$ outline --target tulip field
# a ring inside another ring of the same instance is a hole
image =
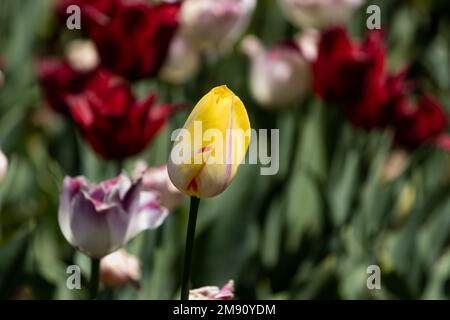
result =
[[[0,0],[0,298],[11,300],[175,300],[450,299],[450,3],[439,0]]]

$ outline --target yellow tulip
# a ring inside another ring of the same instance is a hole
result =
[[[214,88],[200,100],[192,111],[185,124],[176,137],[168,163],[168,170],[169,176],[175,186],[181,191],[191,196],[199,197],[212,197],[218,195],[226,189],[235,175],[240,164],[244,158],[249,145],[251,134],[250,124],[244,104],[234,93],[225,86],[220,86]]]

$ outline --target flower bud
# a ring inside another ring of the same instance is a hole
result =
[[[279,0],[279,2],[283,12],[287,19],[297,26],[303,28],[307,27],[322,28],[346,22],[350,17],[354,10],[358,8],[363,2],[363,0]]]
[[[251,133],[249,119],[244,104],[234,93],[225,86],[220,86],[213,89],[200,100],[191,113],[183,127],[178,132],[168,163],[168,171],[170,179],[179,190],[189,195],[199,197],[212,197],[222,193],[231,182],[241,162],[244,158],[249,145]]]
[[[177,84],[181,84],[192,78],[198,71],[200,67],[200,54],[187,38],[181,34],[179,32],[172,40],[170,45],[168,54],[159,75],[164,80],[170,83]]]
[[[162,166],[156,167],[147,167],[144,162],[140,162],[136,167],[135,174],[142,177],[142,185],[144,190],[150,191],[154,191],[159,192],[162,206],[170,210],[175,209],[180,203],[184,195],[174,186],[169,177],[166,164]]]
[[[70,42],[66,49],[66,58],[70,65],[73,69],[79,72],[87,72],[95,69],[99,64],[99,57],[97,51],[93,42],[88,40],[75,40]]]
[[[58,218],[60,228],[67,241],[73,246],[93,258],[101,258],[118,249],[143,230],[156,228],[161,225],[168,213],[167,209],[160,207],[159,203],[158,194],[147,192],[141,192],[141,181],[133,182],[124,173],[117,177],[103,182],[99,185],[90,184],[84,177],[73,178],[69,177],[64,178],[63,188],[60,199]]]
[[[140,270],[139,260],[134,256],[127,253],[124,249],[121,249],[108,255],[101,259],[100,266],[100,277],[101,281],[105,287],[114,289],[122,287],[129,283],[139,288]]]
[[[245,29],[249,21],[256,4],[256,0],[187,0],[183,2],[181,12],[181,27],[183,32],[197,45],[202,49],[214,49],[219,48],[223,49],[232,46]]]
[[[299,103],[306,93],[310,88],[310,66],[302,54],[299,47],[293,43],[287,43],[281,44],[267,50],[263,47],[255,37],[250,36],[244,39],[242,46],[244,51],[251,58],[250,83],[250,90],[253,97],[256,101],[264,107],[272,109],[292,106]]]

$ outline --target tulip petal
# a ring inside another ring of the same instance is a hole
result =
[[[141,192],[140,199],[140,204],[139,209],[132,213],[126,234],[125,241],[127,241],[131,239],[141,232],[148,229],[154,229],[160,226],[164,221],[168,214],[168,209],[160,207],[159,200],[159,193],[151,192]]]
[[[140,203],[140,195],[142,188],[142,181],[140,178],[137,182],[131,185],[124,195],[122,199],[122,208],[127,212],[132,212],[137,211]]]
[[[195,177],[196,184],[198,189],[196,193],[205,197],[212,197],[217,195],[223,192],[229,184],[231,180],[230,166],[223,164],[224,165],[210,164],[206,164],[199,173]]]
[[[106,194],[105,202],[110,203],[114,203],[122,205],[122,201],[129,190],[132,186],[132,181],[123,173],[118,176],[112,179],[106,181],[101,184],[104,189]]]
[[[81,177],[74,178],[66,177],[63,182],[63,188],[62,192],[60,196],[60,201],[58,213],[58,222],[61,230],[64,236],[69,243],[73,244],[73,237],[70,224],[72,210],[71,209],[73,197],[80,191],[80,189],[86,185],[86,181]]]
[[[74,236],[73,245],[89,255],[89,256],[99,258],[118,249],[123,244],[127,227],[127,214],[120,208],[116,206],[101,212],[97,212],[95,207],[91,201],[85,197],[82,193],[78,193],[72,201],[72,215],[70,225]]]

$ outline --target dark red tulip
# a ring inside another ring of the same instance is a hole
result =
[[[114,72],[130,80],[136,80],[156,75],[161,67],[168,52],[170,42],[178,26],[178,15],[181,3],[164,3],[157,5],[151,5],[142,1],[110,0],[66,0],[59,7],[59,11],[62,16],[67,18],[66,7],[74,3],[80,7],[82,15],[82,31],[94,41],[98,49],[102,64]]]
[[[71,115],[65,99],[66,95],[80,93],[84,88],[88,79],[92,76],[92,72],[82,73],[75,70],[66,62],[56,59],[48,59],[39,61],[38,60],[37,67],[38,78],[42,89],[48,103],[52,109],[66,115]]]
[[[420,95],[415,103],[413,96],[413,90],[415,85],[413,82],[406,79],[407,73],[408,72],[404,71],[397,74],[389,76],[386,82],[386,91],[388,94],[387,102],[382,106],[384,119],[393,128],[395,142],[402,147],[409,149],[414,149],[437,138],[447,128],[447,117],[442,107],[437,100],[428,94]]]
[[[328,102],[345,105],[359,103],[363,101],[367,102],[366,95],[370,86],[382,83],[384,75],[385,59],[384,45],[381,32],[370,32],[363,43],[356,43],[351,40],[344,29],[340,27],[336,27],[323,32],[321,38],[319,45],[318,57],[313,65],[314,79],[314,92]]]
[[[107,159],[123,159],[134,155],[140,152],[145,148],[164,125],[168,117],[177,110],[177,106],[167,105],[155,106],[156,95],[150,95],[142,101],[136,101],[128,83],[104,69],[99,69],[91,78],[81,93],[66,96],[66,101],[69,107],[72,118],[79,127],[83,136],[97,153]]]
[[[393,125],[395,136],[395,142],[404,147],[410,149],[415,149],[426,143],[430,142],[444,132],[447,126],[448,122],[446,115],[442,107],[436,99],[429,95],[423,95],[416,104],[406,101],[398,101],[395,119]]]
[[[389,94],[387,84],[387,79],[380,77],[369,77],[366,87],[362,89],[361,96],[359,100],[352,102],[348,102],[343,105],[346,114],[349,120],[354,126],[369,129],[378,128],[387,126],[389,122],[386,106],[386,102]]]

